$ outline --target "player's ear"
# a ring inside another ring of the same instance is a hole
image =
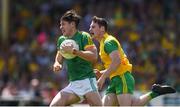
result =
[[[105,31],[105,27],[104,26],[100,26],[100,30],[103,31]]]
[[[74,21],[70,23],[72,26],[76,26],[76,25]]]

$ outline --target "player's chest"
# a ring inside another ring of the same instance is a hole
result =
[[[99,54],[101,59],[105,64],[105,62],[109,62],[111,60],[109,56],[104,50],[104,44],[100,44],[100,49]]]

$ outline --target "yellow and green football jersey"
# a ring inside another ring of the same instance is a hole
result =
[[[112,51],[117,50],[119,51],[120,55],[120,60],[121,62],[117,70],[116,71],[112,71],[110,75],[110,79],[115,76],[124,74],[125,73],[128,71],[131,72],[132,70],[132,64],[130,64],[128,59],[127,58],[127,57],[122,48],[120,44],[116,38],[112,36],[107,34],[106,32],[104,36],[105,37],[100,42],[100,50],[99,54],[101,58],[102,62],[103,62],[106,69],[110,66],[111,62],[111,59],[109,55]]]

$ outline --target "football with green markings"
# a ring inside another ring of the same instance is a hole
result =
[[[74,40],[70,39],[67,39],[63,41],[60,46],[60,53],[64,58],[68,59],[72,59],[76,57],[77,56],[70,53],[65,52],[62,48],[62,46],[71,46],[72,44],[73,48],[76,48],[74,49],[79,50],[79,46],[78,45]]]

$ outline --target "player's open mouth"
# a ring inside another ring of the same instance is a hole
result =
[[[65,31],[65,30],[61,30],[61,31],[64,35]]]
[[[91,32],[89,33],[93,36],[95,34]]]

